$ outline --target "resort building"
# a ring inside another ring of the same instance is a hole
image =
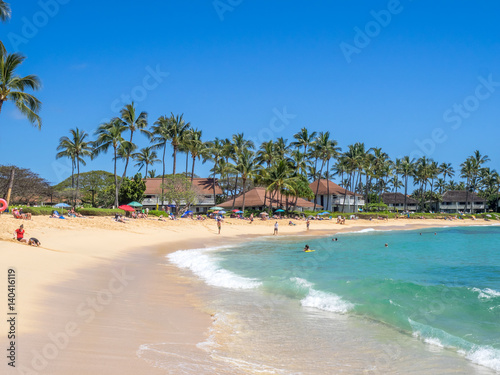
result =
[[[439,212],[450,213],[466,212],[469,213],[481,213],[485,212],[486,208],[486,200],[473,192],[469,192],[467,197],[467,193],[465,190],[461,191],[454,190],[452,191],[448,191],[443,194],[441,202],[439,204]],[[466,200],[467,202],[467,210],[466,207]]]
[[[405,210],[405,195],[401,193],[397,192],[398,193],[382,193],[381,196],[383,203],[387,205],[389,210],[392,211],[401,212]],[[411,212],[416,212],[418,205],[418,201],[408,196],[406,198],[406,210]]]
[[[194,212],[199,213],[206,213],[210,207],[215,206],[215,203],[213,193],[213,178],[194,178],[192,184],[193,189],[197,192],[197,199],[194,205],[191,205],[190,209]],[[146,207],[153,209],[170,206],[171,208],[170,202],[165,201],[161,202],[161,190],[162,178],[148,178],[144,180],[146,184],[145,197],[141,203]],[[215,194],[218,195],[223,194],[216,178],[215,183]]]
[[[316,196],[315,199],[317,205],[321,205],[327,211],[352,213],[363,209],[365,203],[363,197],[360,195],[345,189],[336,184],[331,181],[324,179],[317,180],[310,184],[310,187]],[[317,194],[315,193],[318,188]],[[329,193],[329,199],[327,198]]]
[[[265,187],[256,187],[246,192],[245,197],[245,209],[250,208],[261,211],[265,209],[265,207],[274,209],[279,208],[286,209],[288,204],[288,209],[294,209],[299,211],[310,210],[314,207],[314,203],[298,197],[290,196],[283,196],[278,192],[266,192]],[[243,205],[243,194],[236,197],[234,204],[234,209],[242,209]],[[233,200],[232,198],[217,206],[228,209],[232,209],[233,205]],[[317,205],[317,207],[322,207]]]

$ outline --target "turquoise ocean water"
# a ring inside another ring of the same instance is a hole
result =
[[[215,317],[210,337],[197,348],[205,354],[194,365],[199,373],[268,373],[299,374],[361,373],[400,374],[500,374],[500,227],[461,227],[405,231],[376,231],[368,229],[360,232],[318,237],[270,237],[231,247],[178,251],[168,256],[167,260],[206,283],[204,294]],[[316,252],[306,253],[301,251],[306,243]]]

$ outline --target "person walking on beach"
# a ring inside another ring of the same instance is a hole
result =
[[[219,218],[217,218],[217,222],[218,234],[220,234],[221,230],[221,219]]]
[[[276,221],[274,225],[274,231],[273,235],[278,235],[278,222]]]
[[[306,227],[308,231],[310,226],[310,221],[308,217],[306,220]]]

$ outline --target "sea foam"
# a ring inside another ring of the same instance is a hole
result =
[[[172,263],[181,268],[189,269],[196,275],[206,282],[208,285],[233,289],[253,289],[260,286],[261,282],[254,279],[246,278],[238,275],[219,266],[216,256],[208,253],[221,248],[209,248],[205,249],[181,250],[167,255],[168,260]]]
[[[500,292],[497,291],[489,288],[486,288],[482,290],[478,288],[472,288],[471,291],[479,293],[478,298],[483,299],[489,299],[493,298],[500,297]]]
[[[463,355],[472,362],[482,366],[490,368],[496,371],[500,371],[500,350],[487,346],[482,346],[473,344],[464,339],[452,335],[440,329],[416,322],[408,319],[413,331],[413,336],[420,339],[428,344],[442,348],[455,349],[458,353]]]
[[[319,291],[313,288],[313,284],[304,279],[298,278],[291,278],[290,280],[295,283],[299,287],[307,290],[307,296],[301,300],[301,305],[305,307],[310,307],[326,311],[340,313],[346,313],[352,309],[354,305],[347,301],[343,300],[340,296],[330,293]]]

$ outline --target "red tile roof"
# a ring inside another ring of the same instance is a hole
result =
[[[245,197],[245,207],[264,207],[264,198],[266,195],[266,189],[263,187],[257,187],[246,192]],[[281,195],[277,192],[275,196],[274,195],[271,203],[271,198],[272,192],[269,192],[268,191],[266,201],[268,207],[272,202],[272,206],[276,207],[281,205]],[[313,207],[314,203],[306,200],[298,197],[296,207]],[[242,207],[243,203],[243,194],[239,195],[241,196],[236,197],[235,203],[235,207]],[[229,199],[229,200],[224,203],[217,205],[224,208],[233,207],[233,199]],[[294,201],[294,197],[288,197],[289,206]],[[284,206],[287,198],[283,195],[283,204]],[[315,207],[322,207],[318,203]]]
[[[213,186],[212,188],[213,178],[193,178],[193,186],[196,191],[201,195],[213,195]],[[149,195],[161,194],[161,188],[162,178],[145,178],[146,190],[144,194]],[[216,179],[215,182],[215,194],[218,195],[223,193]]]
[[[322,180],[317,180],[311,183],[310,187],[314,194],[316,194],[316,190],[319,183],[319,189],[317,195],[328,195],[328,190],[327,185],[329,185],[329,191],[330,195],[344,195],[346,191],[348,196],[354,196],[355,193],[345,189],[331,181],[324,179],[320,179]],[[355,195],[360,196],[359,193]]]

